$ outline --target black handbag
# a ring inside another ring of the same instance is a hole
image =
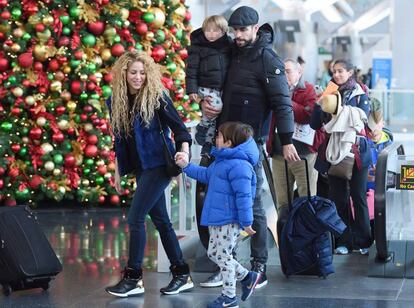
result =
[[[160,129],[160,134],[162,138],[163,144],[163,153],[166,164],[165,168],[166,172],[169,176],[174,177],[178,176],[182,171],[182,170],[175,162],[174,158],[169,149],[164,132],[162,126],[159,114],[157,111],[156,114],[158,121]]]

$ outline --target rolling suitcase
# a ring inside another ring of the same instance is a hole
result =
[[[62,266],[51,246],[36,220],[36,218],[30,211],[28,207],[22,206],[14,207],[0,207],[0,283],[3,288],[3,292],[6,296],[10,295],[13,290],[20,290],[34,288],[42,288],[46,291],[49,287],[49,282],[62,270]]]
[[[289,190],[288,192],[288,207],[283,207],[278,211],[277,230],[278,237],[279,241],[279,255],[281,256],[282,254],[280,250],[281,246],[282,235],[283,229],[287,222],[289,218],[289,214],[292,208],[292,201]],[[318,265],[315,262],[314,266],[310,267],[305,270],[299,272],[291,273],[286,270],[286,267],[283,263],[282,257],[280,258],[282,271],[286,276],[295,275],[307,275],[323,277],[325,278],[326,276],[320,272]],[[329,249],[333,254],[334,248],[334,237],[332,233],[326,230],[322,236],[330,239],[330,245]],[[306,165],[307,194],[308,200],[312,199],[311,198],[309,178],[307,159],[303,159]],[[287,184],[287,187],[289,187],[288,172],[288,166],[285,160],[285,172]]]

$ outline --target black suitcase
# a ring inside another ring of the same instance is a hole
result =
[[[15,207],[0,207],[0,283],[3,288],[3,292],[7,297],[14,290],[20,290],[32,288],[42,288],[46,291],[49,287],[49,282],[62,270],[62,266],[51,246],[36,220],[36,217],[31,213],[29,208],[24,206],[17,206]]]
[[[288,219],[290,210],[292,206],[292,199],[288,190],[288,206],[283,207],[278,210],[277,231],[279,242],[279,248],[280,246],[280,240],[282,235],[282,231]],[[295,275],[318,276],[320,277],[321,275],[318,267],[316,265],[304,271],[295,274]],[[308,165],[306,158],[301,158],[303,159],[306,166],[307,193],[309,198],[311,197],[309,180]],[[335,237],[328,230],[325,235],[331,238],[331,249],[332,253],[334,252],[335,242]],[[287,183],[287,187],[289,187],[288,170],[288,166],[285,160],[285,174]],[[281,264],[282,272],[287,276],[284,266],[281,259]],[[322,277],[325,278],[327,277]]]

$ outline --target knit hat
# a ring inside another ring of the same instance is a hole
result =
[[[238,8],[231,14],[231,15],[229,19],[228,24],[230,27],[244,27],[252,25],[258,24],[259,18],[258,12],[254,9],[250,7],[246,6],[242,6]]]

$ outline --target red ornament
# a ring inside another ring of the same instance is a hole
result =
[[[100,165],[97,169],[98,173],[102,175],[106,174],[107,173],[107,169],[106,165]]]
[[[4,185],[4,183],[3,179],[0,179],[0,189],[2,189]]]
[[[27,88],[28,87],[30,86],[30,81],[26,79],[25,78],[22,82],[22,85]]]
[[[37,32],[41,32],[45,31],[46,28],[44,24],[40,23],[38,23],[37,25],[36,23],[35,29]]]
[[[122,55],[125,51],[125,49],[123,45],[119,43],[117,44],[115,44],[111,49],[111,54],[116,57],[118,57]]]
[[[88,143],[93,145],[97,143],[98,141],[98,137],[95,135],[92,135],[88,136]]]
[[[151,55],[156,62],[159,62],[163,60],[166,56],[166,52],[164,48],[162,46],[158,45],[153,48]]]
[[[3,19],[8,20],[11,16],[10,12],[6,10],[5,10],[0,14],[2,15],[0,15]]]
[[[60,64],[59,64],[58,60],[54,59],[52,59],[49,63],[48,67],[50,71],[56,72],[54,71],[56,71],[60,68]]]
[[[60,132],[56,132],[58,133],[54,133],[52,136],[52,140],[57,143],[59,143],[63,142],[65,138],[63,134]]]
[[[87,90],[91,91],[95,90],[96,86],[96,84],[92,82],[88,82],[86,87],[87,89]]]
[[[100,152],[100,156],[104,158],[108,158],[110,156],[110,152],[111,151],[107,150],[102,149]]]
[[[0,8],[3,8],[7,6],[8,4],[7,0],[0,0]]]
[[[120,197],[117,195],[111,195],[110,200],[111,204],[116,205],[118,205],[120,202]]]
[[[11,110],[11,114],[14,116],[18,116],[21,112],[21,109],[17,107],[13,107]]]
[[[82,83],[80,81],[76,80],[74,81],[72,81],[71,86],[71,93],[72,93],[76,95],[80,95],[82,92]]]
[[[42,129],[38,127],[34,127],[30,130],[29,135],[31,140],[32,139],[39,140],[41,138],[42,134]]]
[[[82,121],[84,122],[87,121],[88,117],[87,114],[84,114],[84,113],[80,115],[81,122]]]
[[[37,175],[33,175],[30,181],[29,182],[29,187],[32,189],[37,189],[43,181],[43,178],[41,176]]]
[[[69,129],[68,127],[67,133],[70,135],[74,135],[75,131],[76,130],[72,127],[70,127]]]
[[[32,66],[33,62],[33,56],[31,52],[21,54],[18,58],[18,62],[21,67],[27,68]]]
[[[190,20],[192,16],[190,11],[188,9],[185,14],[184,21],[188,21],[186,22],[190,21]]]
[[[9,169],[8,175],[13,178],[17,177],[19,174],[19,169],[17,168],[13,168]]]
[[[61,105],[61,106],[56,107],[56,113],[59,115],[61,115],[65,113],[66,109],[65,107]]]
[[[5,171],[5,168],[0,166],[0,176],[4,175]]]
[[[74,52],[74,57],[78,60],[82,60],[83,55],[83,51],[82,50],[78,50]]]
[[[140,35],[145,35],[148,31],[148,27],[146,23],[142,22],[138,22],[136,26],[136,32]]]
[[[58,45],[60,47],[64,46],[68,46],[70,43],[70,38],[66,36],[63,36],[59,38]]]
[[[179,54],[182,60],[184,60],[188,58],[188,53],[187,49],[181,49],[179,52]]]
[[[110,73],[108,73],[104,75],[104,81],[109,84],[109,82],[110,84],[113,78],[113,75]]]
[[[172,79],[167,77],[162,77],[162,82],[164,86],[165,87],[169,90],[171,90],[172,89],[174,84]]]
[[[69,167],[73,167],[75,165],[76,161],[76,160],[73,154],[67,154],[65,157],[65,166]]]
[[[5,200],[5,205],[8,206],[16,206],[17,204],[15,199],[9,198]]]
[[[88,157],[94,157],[96,156],[98,152],[98,148],[94,145],[88,144],[90,145],[87,145],[84,151],[85,155]]]
[[[95,21],[97,22],[88,23],[87,26],[88,31],[97,36],[102,34],[103,33],[105,29],[105,25],[104,22],[100,21]]]
[[[18,153],[16,152],[20,151],[21,147],[20,144],[13,144],[11,145],[11,149],[14,153]]]
[[[98,197],[98,202],[102,204],[105,202],[105,196],[102,195]]]
[[[7,59],[5,58],[0,58],[0,72],[3,72],[9,69],[9,63]]]
[[[34,67],[35,71],[43,71],[43,65],[42,63],[37,61],[37,62],[34,63]]]

